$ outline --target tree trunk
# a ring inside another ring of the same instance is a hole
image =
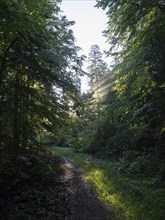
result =
[[[29,95],[30,82],[30,78],[31,77],[27,76],[27,82],[25,82],[25,90],[24,94],[23,107],[23,123],[22,138],[22,144],[24,149],[26,149],[28,145],[29,127],[28,115],[29,113],[29,97],[30,93]]]
[[[20,99],[19,90],[20,79],[19,74],[20,73],[16,72],[15,81],[14,96],[14,100],[13,117],[13,150],[12,154],[13,153],[17,156],[19,155],[20,139],[20,129],[19,112],[19,103]]]

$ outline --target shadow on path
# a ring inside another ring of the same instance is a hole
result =
[[[64,167],[65,173],[62,179],[66,188],[66,192],[68,207],[67,206],[66,211],[65,216],[66,214],[65,220],[111,220],[110,214],[108,209],[105,204],[98,199],[96,194],[90,186],[90,185],[85,182],[83,175],[83,173],[79,165],[69,158],[63,157],[65,164],[64,162]]]

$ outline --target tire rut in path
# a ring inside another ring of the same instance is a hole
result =
[[[98,199],[95,192],[94,191],[90,186],[90,185],[85,182],[83,177],[83,173],[78,164],[77,164],[72,160],[68,158],[64,157],[64,167],[65,173],[63,177],[62,176],[62,180],[66,188],[66,192],[68,207],[66,207],[65,220],[111,220],[110,214],[108,209],[105,204]]]

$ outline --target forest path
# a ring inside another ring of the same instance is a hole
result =
[[[98,199],[96,194],[89,184],[85,182],[83,172],[78,164],[77,164],[72,160],[66,157],[63,157],[64,161],[64,169],[65,171],[62,180],[66,188],[66,191],[68,207],[64,210],[66,210],[65,216],[66,214],[65,220],[111,220],[110,214],[108,209],[105,204]]]

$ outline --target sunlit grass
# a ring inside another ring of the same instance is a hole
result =
[[[104,200],[111,208],[113,214],[114,212],[114,219],[140,220],[163,220],[164,213],[165,193],[164,189],[160,189],[149,187],[146,180],[142,181],[143,180],[133,179],[124,175],[118,175],[112,171],[114,165],[107,161],[103,161],[95,159],[86,155],[76,153],[71,149],[54,147],[53,150],[58,155],[72,158],[76,162],[81,165],[81,166],[85,172],[85,177],[86,181],[90,182],[96,190],[100,198],[100,199]]]
[[[118,217],[122,218],[127,217],[127,219],[133,219],[133,212],[131,208],[127,208],[125,204],[125,201],[122,200],[122,196],[120,195],[120,191],[117,190],[116,186],[116,182],[114,182],[114,176],[110,175],[111,176],[108,176],[104,169],[100,169],[95,167],[87,175],[86,179],[94,186],[98,193],[101,199],[102,199],[114,209],[112,210],[116,213],[118,213]]]

